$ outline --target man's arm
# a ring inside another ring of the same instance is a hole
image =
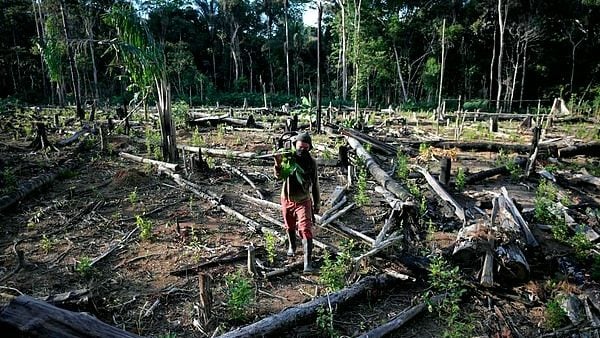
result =
[[[315,160],[315,168],[312,180],[312,190],[313,210],[314,214],[318,214],[320,210],[320,190],[318,178],[318,168]]]
[[[274,157],[275,163],[273,167],[273,171],[274,175],[277,179],[281,179],[281,164],[282,156],[280,155],[275,155]]]

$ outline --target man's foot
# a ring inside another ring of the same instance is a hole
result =
[[[287,232],[288,242],[288,249],[286,254],[288,257],[292,257],[295,255],[296,247],[296,238],[295,231],[289,231]]]

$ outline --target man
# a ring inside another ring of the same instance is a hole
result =
[[[302,240],[304,252],[304,273],[313,273],[312,258],[313,241],[312,230],[314,214],[319,214],[320,198],[318,178],[316,161],[312,157],[309,152],[312,148],[311,136],[307,133],[301,133],[294,138],[296,152],[292,154],[289,163],[296,163],[301,169],[294,168],[292,172],[282,173],[282,155],[275,155],[274,173],[276,177],[284,180],[281,193],[281,204],[283,217],[289,243],[287,255],[293,258],[296,248],[296,229]]]

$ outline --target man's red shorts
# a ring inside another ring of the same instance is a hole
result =
[[[284,220],[285,229],[290,232],[298,230],[300,237],[304,239],[312,239],[312,225],[313,221],[312,206],[312,200],[309,198],[301,202],[296,202],[289,200],[282,196],[281,199],[282,212]]]

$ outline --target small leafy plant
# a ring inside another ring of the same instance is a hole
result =
[[[79,261],[78,260],[75,267],[75,271],[82,276],[86,277],[92,274],[93,270],[92,261],[89,257],[85,256],[82,256]]]
[[[271,266],[274,262],[276,257],[276,248],[277,238],[270,232],[265,232],[265,247],[267,254],[267,260]]]
[[[567,324],[568,320],[567,314],[562,308],[560,304],[561,300],[561,297],[556,297],[549,301],[546,305],[544,316],[546,321],[546,326],[550,329],[557,329]]]
[[[434,293],[446,293],[443,299],[436,307],[440,316],[446,323],[446,327],[443,333],[443,337],[465,337],[472,336],[473,325],[470,321],[466,320],[461,312],[460,304],[461,298],[466,292],[465,284],[460,275],[460,271],[458,267],[453,267],[441,256],[434,256],[430,264],[429,281],[432,290],[427,292],[427,299]],[[433,305],[429,304],[429,310],[433,312]]]
[[[152,236],[152,230],[153,226],[152,222],[148,220],[144,220],[140,215],[135,216],[136,220],[136,224],[140,229],[140,238],[143,240],[147,240],[151,238]]]
[[[352,266],[352,260],[353,260],[351,252],[354,246],[354,243],[351,239],[350,241],[342,245],[341,250],[334,261],[329,253],[326,249],[323,256],[323,263],[320,274],[320,281],[330,293],[344,288],[346,284],[346,277]]]
[[[396,161],[396,177],[400,179],[401,180],[407,180],[410,172],[409,165],[409,159],[407,155],[399,148],[398,148],[397,152]]]
[[[358,174],[357,191],[354,197],[355,202],[358,206],[362,206],[368,204],[370,200],[366,192],[367,188],[367,171],[365,167],[361,167]]]
[[[40,246],[46,255],[47,254],[52,250],[53,244],[54,244],[52,240],[50,239],[45,235],[43,235],[41,240],[40,241]]]
[[[231,315],[234,320],[240,320],[245,318],[249,307],[254,303],[254,292],[251,279],[242,275],[240,271],[226,275],[226,279],[227,307]]]
[[[195,128],[192,134],[191,144],[194,146],[200,147],[204,145],[204,141],[201,136],[198,128]]]
[[[463,191],[465,187],[466,183],[466,175],[464,169],[461,167],[459,167],[457,171],[456,178],[456,187],[458,191]]]
[[[138,203],[137,202],[138,200],[137,187],[134,187],[134,190],[129,193],[128,198],[129,202],[132,204]]]
[[[317,317],[316,322],[317,326],[323,335],[323,336],[332,338],[341,336],[335,329],[333,325],[334,324],[333,319],[333,312],[331,308],[326,308],[325,306],[321,306],[317,308]]]

